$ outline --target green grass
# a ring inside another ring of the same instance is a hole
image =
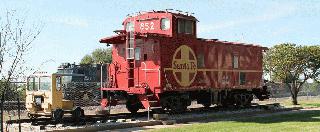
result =
[[[300,104],[304,107],[320,107],[320,102],[318,103],[308,103]]]
[[[181,132],[190,131],[194,132],[203,131],[210,131],[235,132],[233,131],[240,132],[245,132],[249,131],[260,132],[262,131],[271,132],[285,131],[292,132],[296,131],[300,132],[305,131],[320,131],[320,111],[312,111],[308,112],[291,114],[276,115],[265,117],[249,117],[238,119],[230,119],[230,120],[214,122],[197,124],[193,124],[189,126],[180,127],[172,128],[157,129],[151,131],[159,132],[176,131]]]
[[[320,99],[318,98],[312,98],[308,99],[302,99],[298,100],[298,104],[302,107],[320,107]],[[283,105],[286,106],[293,106],[291,100],[291,99],[287,100],[284,101],[280,103]]]
[[[320,99],[311,99],[309,100],[303,100],[299,102],[298,103],[303,107],[320,107]]]

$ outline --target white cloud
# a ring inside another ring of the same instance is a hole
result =
[[[87,20],[76,17],[54,17],[48,20],[51,22],[53,22],[63,24],[68,26],[81,27],[81,28],[88,27],[89,24],[88,24]]]
[[[207,33],[218,30],[222,29],[229,28],[236,26],[253,23],[256,22],[260,22],[269,21],[277,19],[288,16],[288,15],[292,14],[297,10],[297,6],[294,4],[285,4],[287,5],[279,4],[275,4],[262,14],[262,15],[244,18],[227,21],[217,23],[209,24],[199,24],[199,26],[198,28],[200,33]]]

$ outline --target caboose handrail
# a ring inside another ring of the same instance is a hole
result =
[[[156,69],[147,69],[147,66],[145,62],[142,62],[143,65],[144,63],[144,69],[140,69],[144,71],[145,71],[145,82],[147,81],[147,72],[146,71],[158,71],[158,84],[160,87],[160,80],[161,82],[160,77],[160,68]]]
[[[144,69],[141,70],[147,69],[146,68],[146,63],[144,62],[141,63],[144,64]],[[146,71],[145,72],[145,83],[147,79]]]

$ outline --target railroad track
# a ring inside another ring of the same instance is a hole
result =
[[[12,120],[6,121],[7,124],[22,123],[31,123],[32,125],[39,126],[54,125],[59,124],[63,124],[66,126],[79,126],[87,124],[93,124],[99,121],[100,122],[102,123],[107,122],[114,122],[118,120],[119,119],[129,119],[134,120],[140,118],[147,117],[149,112],[145,111],[143,112],[137,112],[139,113],[133,115],[130,113],[126,113],[112,114],[107,116],[93,115],[87,115],[84,120],[78,122],[74,122],[74,121],[71,117],[71,116],[66,115],[61,122],[56,122],[47,117],[47,118],[28,119]],[[253,106],[243,108],[235,107],[231,107],[226,108],[222,107],[218,107],[202,108],[204,107],[196,108],[192,108],[188,109],[185,113],[179,114],[181,116],[189,114],[198,114],[214,112],[234,111],[238,110],[247,109],[269,109],[270,106],[277,107],[280,105],[276,103],[274,104],[263,105],[255,104],[251,105]],[[172,117],[172,114],[168,114],[171,115]]]
[[[77,125],[77,123],[78,123],[80,126],[82,122],[89,123],[93,123],[99,121],[105,122],[109,120],[110,121],[120,119],[133,119],[141,117],[147,116],[147,112],[140,112],[134,115],[133,115],[130,113],[126,113],[112,114],[107,116],[95,115],[86,115],[84,120],[79,122],[75,122],[74,121],[71,116],[72,115],[66,115],[61,122],[56,122],[51,119],[52,118],[47,117],[43,117],[35,119],[26,119],[14,120],[10,120],[6,121],[7,124],[20,123],[31,123],[35,125],[42,125],[55,124],[59,123],[60,124],[70,124]],[[74,123],[70,123],[70,122],[74,122]]]

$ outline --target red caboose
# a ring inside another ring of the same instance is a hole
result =
[[[101,88],[104,92],[104,99],[102,101],[102,106],[115,105],[118,98],[124,97],[127,101],[126,105],[129,111],[133,113],[137,112],[141,108],[149,108],[153,109],[157,108],[164,109],[174,112],[183,112],[194,100],[208,108],[211,104],[222,105],[250,105],[254,95],[261,100],[268,98],[268,93],[263,85],[262,74],[262,56],[263,52],[267,48],[256,45],[222,41],[215,39],[207,39],[197,38],[196,27],[197,19],[191,15],[166,11],[153,11],[149,12],[140,13],[134,16],[129,16],[123,21],[124,29],[115,31],[117,35],[101,39],[101,43],[112,44],[112,62],[109,67],[108,74],[108,83],[105,87]]]

